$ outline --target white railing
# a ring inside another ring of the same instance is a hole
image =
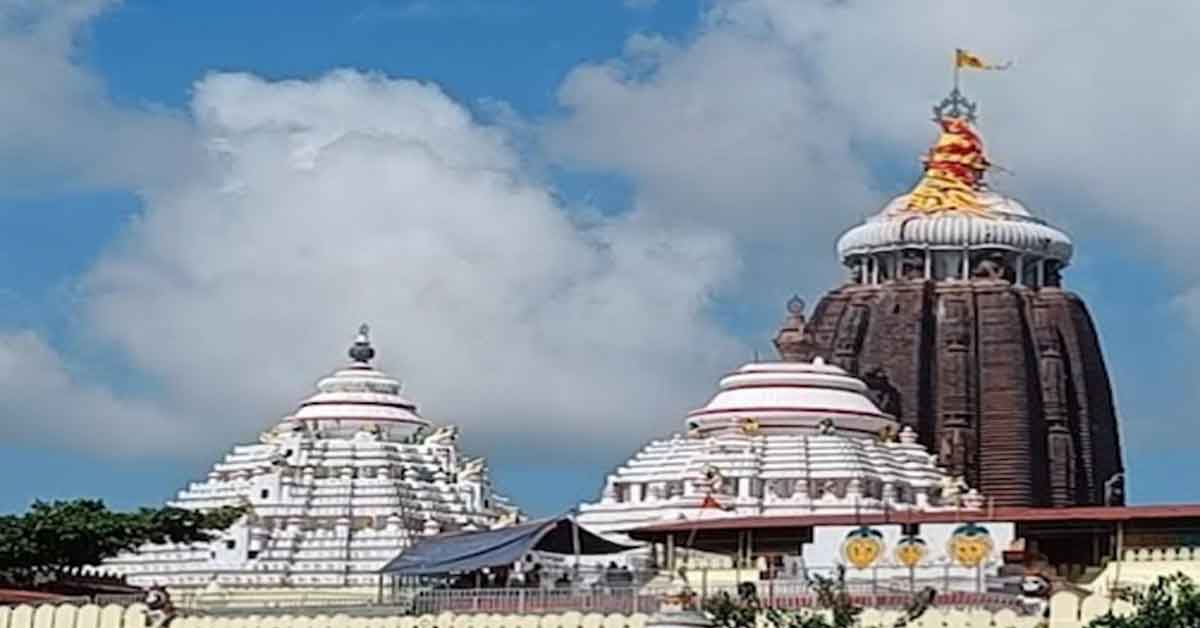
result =
[[[1200,547],[1148,547],[1144,548],[1129,548],[1124,550],[1122,559],[1127,562],[1187,561],[1200,561]]]

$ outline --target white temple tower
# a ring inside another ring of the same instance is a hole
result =
[[[451,530],[490,527],[517,519],[518,511],[493,491],[484,459],[465,457],[456,446],[457,427],[436,427],[418,413],[416,404],[402,395],[400,382],[370,365],[375,353],[364,324],[349,352],[350,364],[318,382],[317,392],[301,402],[297,411],[260,436],[258,443],[238,445],[212,468],[205,480],[189,484],[170,505],[197,510],[243,503],[250,513],[211,543],[192,545],[153,545],[108,561],[106,565],[138,586],[163,585],[177,591],[238,592],[313,588],[373,591],[378,579],[374,572],[417,536]]]

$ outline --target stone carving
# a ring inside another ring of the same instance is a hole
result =
[[[836,499],[842,497],[839,493],[839,484],[838,480],[829,479],[825,480],[817,480],[816,489],[813,494],[818,499]]]
[[[1007,270],[1007,265],[1003,254],[999,253],[992,253],[983,257],[976,262],[972,270],[972,276],[979,279],[992,280],[1002,280],[1006,278]]]
[[[145,619],[147,628],[166,628],[177,615],[177,611],[166,588],[160,585],[154,585],[148,589],[144,601],[147,608]]]
[[[1125,501],[1125,473],[1117,473],[1108,479],[1104,484],[1105,505],[1113,505],[1115,506],[1124,505]]]
[[[961,499],[962,495],[968,488],[964,478],[959,476],[944,475],[940,482],[940,499],[942,504],[947,506],[956,505],[961,505]]]
[[[472,458],[465,461],[460,468],[458,476],[462,481],[466,481],[477,482],[482,480],[486,474],[487,467],[485,458]]]
[[[788,316],[781,326],[773,342],[781,358],[786,361],[808,361],[814,356],[813,339],[810,332],[806,328],[806,320],[804,312],[805,302],[799,296],[793,296],[787,303]]]
[[[447,426],[439,427],[423,439],[423,443],[427,445],[449,445],[456,441],[460,430],[455,426]]]
[[[899,277],[906,280],[920,280],[925,278],[925,265],[924,252],[910,250],[906,250],[901,253],[899,264]]]
[[[836,427],[834,421],[830,418],[824,418],[818,424],[818,433],[822,435],[832,435],[836,433]]]
[[[304,429],[302,425],[296,422],[290,421],[286,421],[278,424],[260,434],[259,439],[260,443],[267,444],[277,444],[291,435],[301,433]]]
[[[769,496],[774,499],[781,500],[791,497],[793,492],[791,480],[781,479],[775,479],[767,482],[766,488]]]
[[[876,366],[868,370],[861,378],[868,387],[867,394],[881,411],[894,417],[900,417],[902,412],[900,393],[890,382],[886,373],[883,368]]]
[[[833,349],[833,362],[853,375],[858,373],[858,356],[861,349],[868,325],[870,312],[867,304],[861,303],[851,303],[839,322],[837,337]]]
[[[701,476],[697,484],[698,488],[709,494],[718,494],[722,493],[725,485],[725,479],[717,467],[710,465],[706,465],[701,471]]]

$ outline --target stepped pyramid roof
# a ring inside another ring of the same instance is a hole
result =
[[[403,395],[400,382],[371,365],[375,353],[364,324],[350,350],[351,364],[318,381],[316,392],[299,403],[298,409],[252,443],[236,445],[203,479],[180,491],[171,505],[199,509],[242,504],[249,514],[213,542],[194,545],[150,545],[107,562],[110,569],[127,575],[131,583],[143,586],[158,584],[174,588],[375,587],[377,570],[417,537],[447,531],[489,528],[516,520],[519,512],[493,490],[484,459],[464,456],[457,445],[458,428],[436,425],[419,415],[416,404]]]

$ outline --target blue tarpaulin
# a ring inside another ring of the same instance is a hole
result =
[[[382,568],[381,573],[397,576],[434,575],[467,572],[482,568],[514,564],[522,560],[532,550],[561,554],[610,554],[630,550],[634,547],[609,541],[579,526],[576,532],[574,522],[568,516],[529,522],[492,530],[444,534],[422,539],[403,551]],[[576,534],[579,542],[576,548]]]

